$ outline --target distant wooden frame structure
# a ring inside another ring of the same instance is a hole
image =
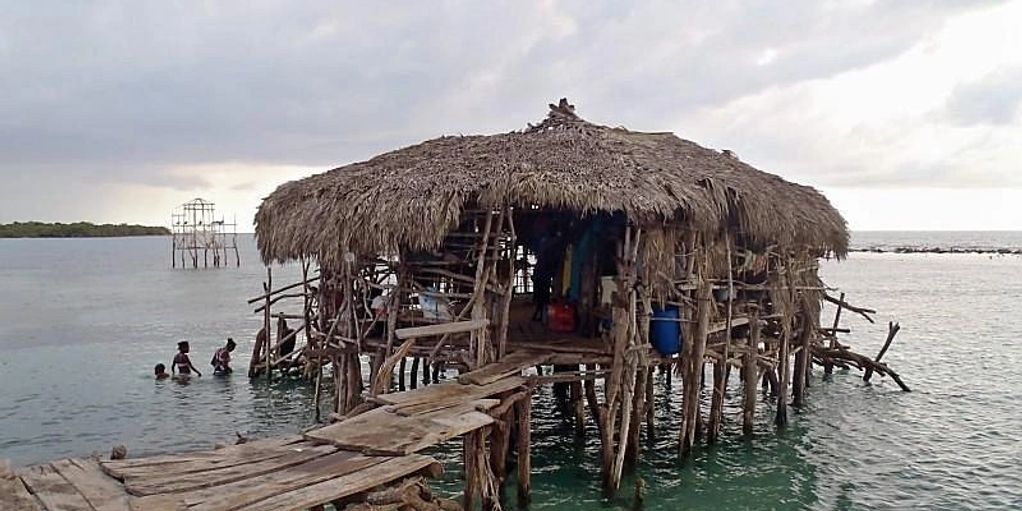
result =
[[[217,217],[215,203],[199,198],[195,198],[176,207],[171,215],[172,253],[172,267],[186,268],[190,265],[194,270],[200,267],[209,268],[211,263],[214,268],[230,266],[232,258],[235,266],[240,266],[240,256],[237,243],[236,222],[226,222],[223,216]]]
[[[743,432],[751,434],[761,384],[775,404],[774,417],[778,428],[788,423],[788,405],[804,406],[813,366],[856,368],[904,382],[877,356],[870,360],[837,341],[839,317],[829,329],[819,323],[824,300],[871,320],[873,312],[829,295],[817,272],[819,258],[846,256],[849,234],[844,219],[819,192],[755,169],[728,151],[712,151],[668,133],[644,133],[592,124],[575,115],[574,107],[562,99],[542,122],[517,132],[488,136],[443,137],[283,185],[265,199],[256,216],[256,237],[264,262],[303,261],[303,282],[274,289],[269,272],[261,300],[265,332],[270,333],[271,305],[301,285],[302,319],[308,343],[299,357],[316,383],[317,405],[324,366],[333,371],[335,418],[345,423],[387,402],[388,392],[406,390],[406,360],[412,363],[408,387],[434,384],[443,368],[458,368],[463,384],[482,385],[537,369],[528,386],[497,394],[499,425],[472,430],[465,435],[466,508],[478,497],[490,500],[506,476],[511,433],[528,446],[531,390],[538,384],[564,385],[580,428],[588,415],[600,431],[604,487],[617,491],[623,474],[640,456],[642,424],[653,430],[653,376],[656,369],[681,376],[683,391],[678,449],[688,454],[700,438],[714,443],[722,432],[724,402],[733,367],[742,386]],[[680,353],[660,353],[649,342],[656,322],[677,322]],[[528,500],[528,453],[519,449],[519,493]],[[262,335],[268,357],[253,357],[253,368],[265,363],[269,375],[274,363],[269,335]],[[568,314],[570,327],[550,321],[549,311]],[[657,315],[672,308],[677,316]]]

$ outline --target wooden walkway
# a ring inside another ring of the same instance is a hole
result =
[[[255,511],[307,509],[392,484],[421,473],[437,478],[443,469],[435,459],[415,453],[442,442],[493,424],[496,419],[486,412],[501,404],[495,397],[519,390],[529,382],[520,375],[523,369],[544,362],[544,356],[525,352],[512,354],[500,362],[460,376],[457,380],[373,398],[379,407],[340,422],[299,435],[256,441],[215,450],[124,460],[67,459],[0,473],[0,511]]]

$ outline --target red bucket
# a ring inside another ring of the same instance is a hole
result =
[[[561,333],[569,333],[574,331],[576,327],[575,322],[575,310],[570,304],[550,304],[548,307],[548,321],[547,326],[550,331]]]

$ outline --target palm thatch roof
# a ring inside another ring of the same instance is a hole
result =
[[[323,262],[338,261],[345,252],[368,254],[395,253],[398,248],[425,249],[438,247],[447,232],[456,226],[466,205],[499,207],[507,204],[572,210],[584,214],[599,212],[623,212],[636,222],[682,221],[709,234],[737,229],[746,242],[762,246],[774,245],[791,250],[806,249],[845,255],[849,237],[845,221],[822,194],[810,187],[795,184],[745,164],[728,151],[718,152],[666,133],[639,132],[593,124],[574,114],[574,107],[562,99],[543,122],[515,132],[485,136],[444,136],[282,185],[262,202],[255,219],[258,245],[265,262],[317,257]]]

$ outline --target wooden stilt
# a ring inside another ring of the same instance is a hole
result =
[[[746,351],[743,356],[742,365],[743,395],[743,434],[747,436],[752,434],[754,426],[754,417],[757,393],[756,389],[758,370],[757,360],[761,326],[759,319],[758,307],[752,307],[749,320],[750,330]]]
[[[697,301],[696,322],[695,334],[691,340],[692,349],[689,355],[690,359],[686,361],[686,370],[684,375],[683,414],[683,422],[681,442],[681,452],[688,453],[694,445],[697,434],[700,428],[700,400],[703,372],[705,348],[709,323],[709,319],[712,291],[712,287],[709,281],[702,279],[696,294]]]
[[[836,347],[838,330],[840,325],[840,320],[843,307],[843,303],[845,303],[845,293],[842,292],[837,306],[834,318],[832,330],[830,331],[831,336],[829,345],[832,349]],[[833,365],[828,359],[824,364],[824,373],[830,375],[833,371]]]
[[[473,511],[479,493],[478,470],[477,466],[478,458],[475,453],[478,431],[473,431],[464,435],[463,440],[463,460],[465,483],[463,498],[463,506],[465,510]]]
[[[418,372],[420,361],[420,357],[415,356],[412,360],[411,369],[409,376],[409,387],[412,389],[416,389],[418,384]]]
[[[584,424],[585,420],[584,409],[584,405],[583,386],[581,381],[572,381],[569,386],[570,392],[570,401],[572,406],[575,425],[575,431],[577,436],[584,436]]]
[[[645,416],[645,411],[647,395],[647,386],[648,371],[643,360],[636,371],[635,382],[634,403],[630,419],[631,423],[629,427],[629,437],[626,446],[626,461],[629,466],[633,466],[637,460],[641,451],[639,442],[642,423]]]
[[[645,416],[647,428],[647,435],[648,439],[652,439],[655,435],[654,382],[654,374],[655,368],[651,366],[647,369],[645,409]],[[670,369],[666,370],[669,376]]]
[[[525,506],[531,501],[531,414],[532,400],[531,395],[519,401],[515,406],[518,418],[517,451],[517,473],[518,485],[517,489],[519,506]]]
[[[398,377],[398,390],[402,392],[406,390],[405,385],[406,361],[407,357],[401,357],[399,362]]]

